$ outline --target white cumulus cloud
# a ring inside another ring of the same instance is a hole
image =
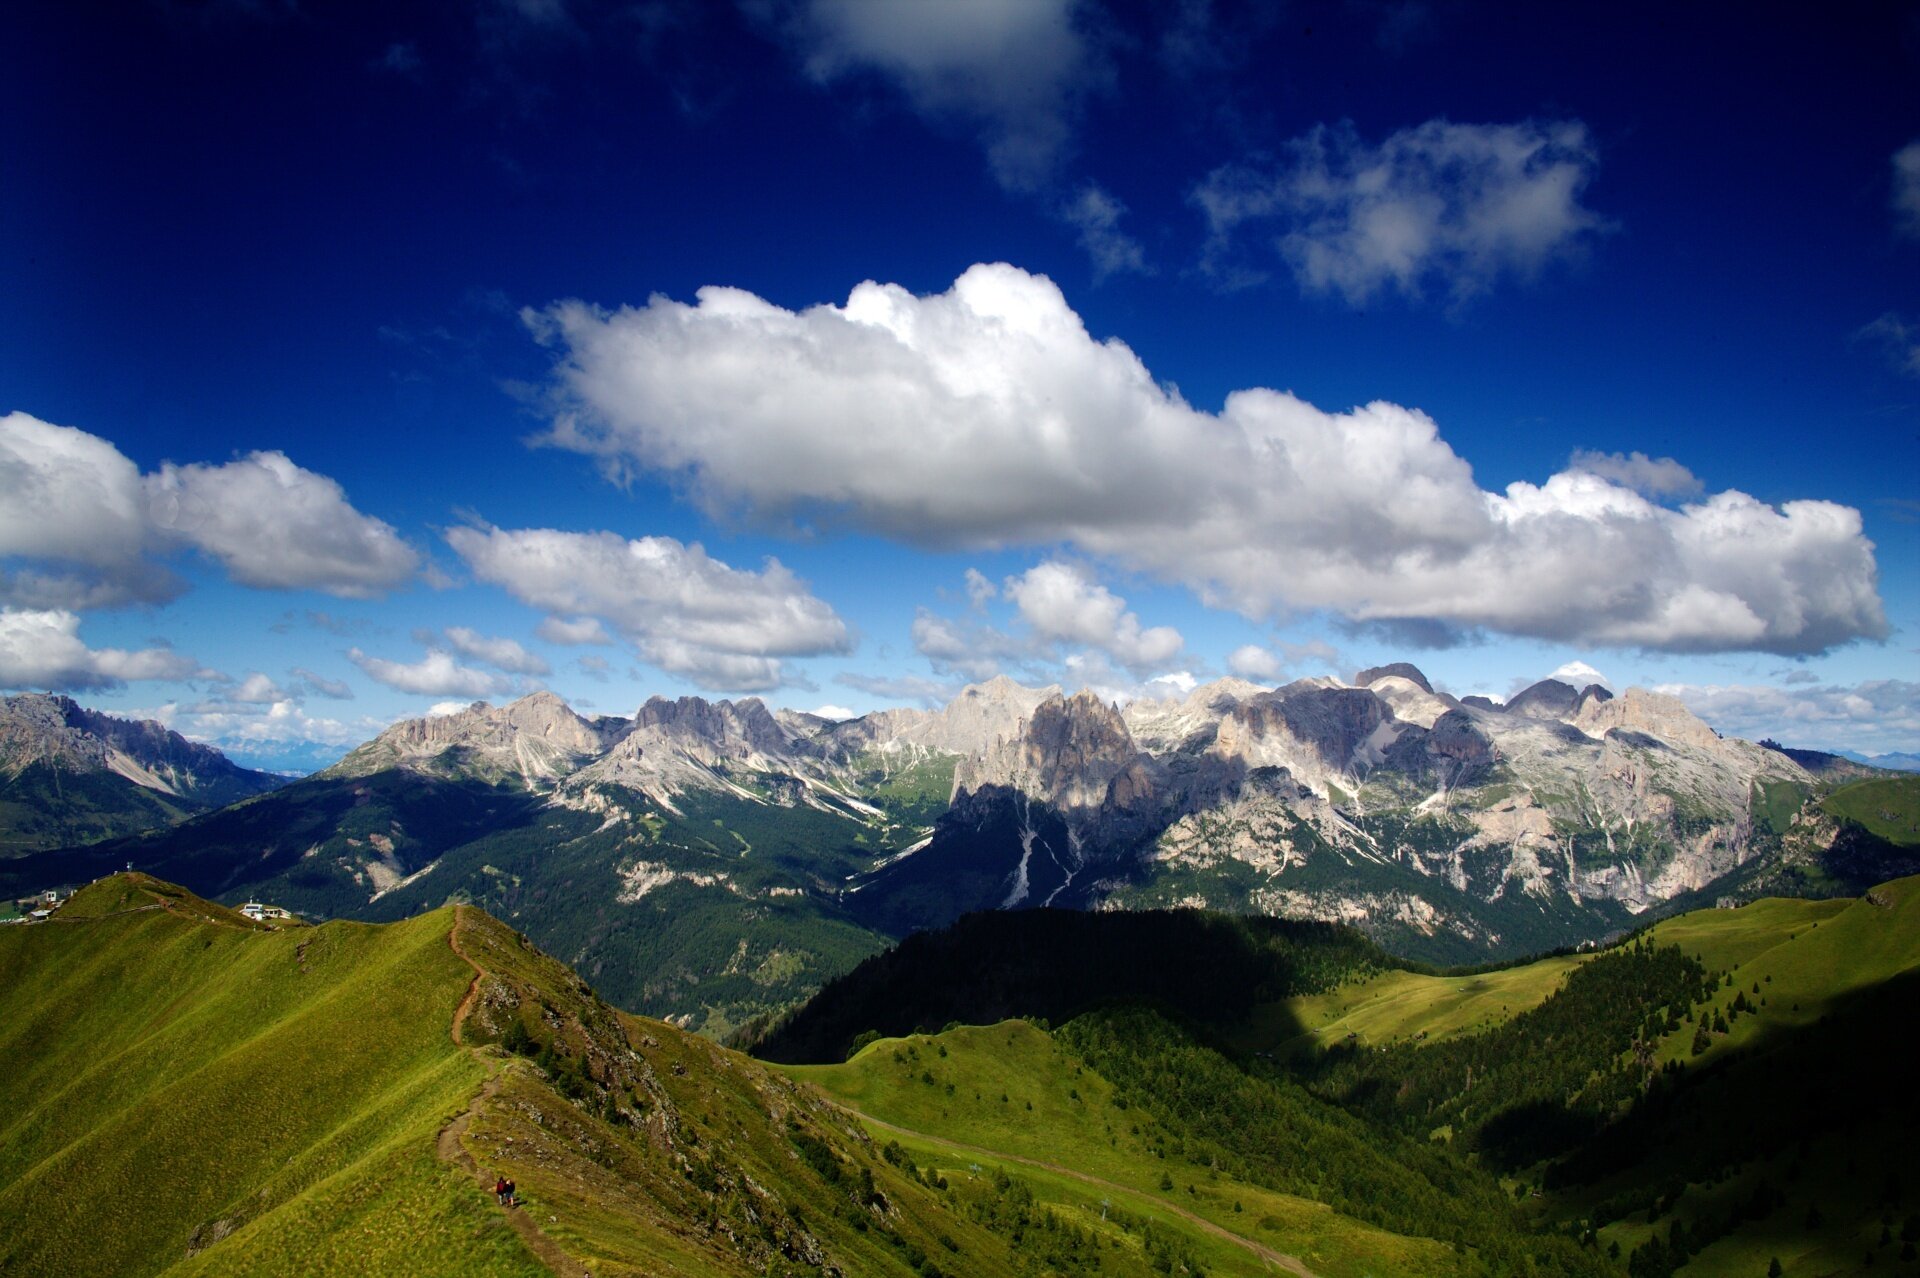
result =
[[[937,123],[973,130],[985,148],[992,172],[1004,187],[1022,191],[1035,189],[1049,177],[1069,145],[1085,93],[1102,82],[1106,71],[1079,27],[1080,0],[971,0],[955,2],[876,3],[872,0],[802,0],[786,6],[783,28],[800,53],[809,76],[824,85],[861,71],[876,74],[898,87],[917,113]]]
[[[1247,644],[1239,647],[1229,654],[1227,661],[1228,668],[1234,675],[1254,681],[1270,681],[1278,678],[1283,669],[1283,664],[1273,652],[1259,645]]]
[[[1097,582],[1079,566],[1049,560],[1006,582],[1006,594],[1017,606],[1021,618],[1042,641],[1080,644],[1102,651],[1136,673],[1163,666],[1180,652],[1185,641],[1177,630],[1163,626],[1143,628],[1137,615],[1125,610],[1125,601]]]
[[[736,569],[708,555],[703,547],[666,537],[626,538],[610,532],[578,533],[553,530],[460,527],[447,532],[447,540],[478,579],[501,586],[520,601],[562,616],[602,618],[633,644],[644,660],[716,691],[766,691],[793,681],[782,659],[849,652],[853,641],[842,619],[778,561],[769,558],[759,572]]]
[[[1704,490],[1704,485],[1687,467],[1670,457],[1652,458],[1637,450],[1627,453],[1609,453],[1577,448],[1569,460],[1568,469],[1595,475],[1646,496],[1658,499],[1696,496]]]
[[[137,466],[106,440],[74,428],[50,424],[17,410],[0,418],[0,561],[13,560],[18,565],[11,573],[0,569],[0,600],[33,607],[58,609],[165,602],[185,588],[177,577],[146,558],[153,542],[147,519],[147,501]]]
[[[1892,158],[1892,177],[1891,200],[1897,229],[1907,237],[1920,238],[1920,139],[1916,139],[1895,152]]]
[[[448,627],[445,632],[446,640],[459,654],[507,672],[542,676],[551,673],[551,667],[545,659],[529,651],[517,641],[508,638],[487,636],[466,627]]]
[[[451,652],[431,648],[422,660],[410,664],[372,656],[355,647],[346,654],[367,675],[385,686],[410,694],[476,699],[509,693],[515,685],[504,675],[458,664]]]
[[[1800,655],[1887,633],[1873,551],[1855,509],[1816,499],[1769,504],[1737,491],[1713,492],[1674,509],[1587,469],[1485,491],[1427,414],[1382,401],[1331,413],[1285,392],[1255,388],[1231,393],[1218,413],[1197,409],[1156,379],[1122,341],[1093,339],[1052,281],[1003,264],[973,266],[947,292],[920,298],[897,286],[861,283],[845,303],[792,312],[738,289],[704,288],[693,306],[664,298],[609,313],[572,301],[528,317],[538,335],[559,348],[550,443],[595,456],[612,475],[644,469],[677,478],[709,511],[842,524],[934,547],[1067,546],[1191,588],[1206,602],[1263,618],[1319,608],[1355,624],[1401,624],[1425,633],[1482,629],[1577,644],[1696,651],[1752,649]],[[627,632],[652,633],[645,603],[634,613],[569,580],[575,551],[550,564],[533,548],[565,534],[522,533],[531,565],[510,572],[521,598],[558,612],[603,615]],[[576,543],[597,579],[646,559],[610,534]],[[492,535],[466,530],[454,542],[471,563]]]
[[[84,608],[166,601],[184,588],[161,558],[191,548],[216,558],[235,582],[261,588],[307,588],[350,597],[372,597],[402,584],[418,566],[418,556],[387,523],[355,510],[336,481],[298,466],[280,452],[258,452],[224,465],[165,465],[146,476],[109,441],[77,429],[49,424],[19,411],[0,419],[0,561],[12,561],[13,571],[0,570],[0,600],[45,608]]]
[[[236,702],[251,704],[269,704],[289,700],[289,694],[278,686],[269,676],[259,672],[250,672],[237,684],[227,689],[223,694],[226,699]]]
[[[1351,126],[1319,127],[1288,145],[1281,157],[1229,165],[1213,171],[1192,193],[1209,226],[1206,268],[1233,282],[1256,278],[1259,267],[1242,266],[1244,238],[1276,250],[1306,292],[1337,294],[1356,307],[1387,290],[1418,299],[1434,286],[1456,301],[1484,292],[1506,276],[1527,280],[1554,261],[1579,252],[1607,223],[1580,200],[1597,169],[1598,155],[1585,126],[1577,121],[1463,124],[1437,119],[1394,133],[1376,146],[1363,141]]]
[[[1696,714],[1725,735],[1752,740],[1771,738],[1790,746],[1836,751],[1850,749],[1872,754],[1920,749],[1920,682],[1884,678],[1848,685],[1817,683],[1790,687],[1744,684],[1668,684],[1655,689],[1678,697]]]
[[[176,680],[211,675],[196,662],[164,647],[135,650],[89,648],[79,635],[80,617],[71,611],[0,608],[0,687],[62,691],[80,691],[113,687],[133,680]]]
[[[354,510],[335,480],[300,467],[277,450],[218,465],[166,465],[145,480],[155,527],[219,560],[234,580],[253,587],[317,589],[340,596],[365,598],[381,594],[405,582],[419,566],[419,555],[385,522]]]
[[[957,619],[942,617],[924,608],[919,608],[910,627],[910,634],[915,650],[928,659],[936,673],[960,677],[972,681],[983,681],[1003,672],[1008,666],[1023,664],[1035,654],[1032,644],[1005,633],[984,621],[971,617]]]

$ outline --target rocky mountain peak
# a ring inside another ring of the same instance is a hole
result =
[[[1212,752],[1252,767],[1286,767],[1296,779],[1324,794],[1327,786],[1356,769],[1378,766],[1402,730],[1389,705],[1367,688],[1329,687],[1323,681],[1303,680],[1237,704],[1222,723]]]
[[[1064,809],[1096,809],[1106,802],[1113,779],[1135,762],[1139,752],[1119,710],[1090,691],[1083,690],[1068,697],[1056,691],[1035,707],[1021,735],[998,743],[978,759],[963,761],[956,773],[956,793],[998,784]]]
[[[1521,714],[1536,718],[1567,719],[1575,713],[1581,702],[1581,693],[1568,684],[1557,679],[1549,678],[1535,683],[1510,699],[1504,707],[1509,714]]]
[[[40,764],[75,773],[112,773],[143,788],[178,797],[222,803],[274,788],[281,778],[237,766],[216,748],[192,742],[156,721],[124,719],[85,708],[62,694],[23,693],[0,698],[0,775],[17,776],[33,765]]]
[[[1430,729],[1441,717],[1459,708],[1460,703],[1451,697],[1436,694],[1409,678],[1396,674],[1377,675],[1367,689],[1389,706],[1395,718]]]
[[[1220,720],[1242,701],[1267,693],[1266,687],[1243,679],[1225,678],[1201,685],[1182,698],[1139,699],[1127,704],[1122,713],[1128,728],[1141,748],[1158,754],[1178,749],[1204,748],[1215,737]]]
[[[741,746],[762,753],[780,753],[788,749],[792,739],[760,698],[711,702],[697,696],[684,696],[672,701],[656,695],[639,708],[634,720],[636,733],[651,730],[662,738],[693,738],[720,750]]]
[[[1411,682],[1424,692],[1432,694],[1434,690],[1427,678],[1416,666],[1405,662],[1396,662],[1361,670],[1354,677],[1353,684],[1357,687],[1369,687],[1384,676],[1394,676]]]
[[[1667,743],[1714,749],[1722,744],[1721,738],[1677,698],[1637,687],[1628,689],[1620,698],[1584,700],[1573,724],[1592,737],[1604,737],[1609,731],[1620,730],[1654,738]]]
[[[603,751],[627,729],[625,721],[590,723],[576,714],[561,697],[542,690],[500,707],[480,700],[455,713],[399,721],[345,757],[322,775],[359,776],[395,767],[456,775],[467,775],[493,782],[510,776],[530,785],[543,786],[569,773]]]

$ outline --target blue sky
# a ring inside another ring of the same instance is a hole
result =
[[[1723,732],[1874,752],[1920,747],[1920,21],[1902,5],[1855,6],[1842,17],[1602,7],[854,0],[328,6],[261,3],[7,6],[0,30],[10,101],[0,136],[0,687],[61,689],[111,711],[155,716],[262,766],[315,767],[396,718],[549,686],[585,710],[626,714],[650,694],[744,695],[835,714],[924,702],[990,673],[1155,696],[1231,672],[1271,682],[1411,659],[1448,690],[1502,695],[1561,668],[1674,691]]]

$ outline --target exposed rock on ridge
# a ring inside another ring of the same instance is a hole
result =
[[[0,775],[17,776],[36,763],[76,773],[107,772],[154,791],[215,806],[273,788],[283,782],[278,777],[237,766],[217,749],[192,742],[155,721],[123,719],[90,710],[61,695],[27,693],[0,698]]]

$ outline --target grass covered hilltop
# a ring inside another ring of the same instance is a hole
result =
[[[47,923],[0,930],[0,1273],[64,1275],[217,1274],[623,1275],[891,1273],[1022,1273],[1009,1242],[964,1209],[967,1192],[927,1187],[888,1161],[833,1108],[786,1078],[708,1042],[610,1009],[570,972],[481,911],[452,907],[386,926],[343,923],[269,930],[155,880],[126,874],[84,888]],[[487,1192],[496,1174],[514,1178],[525,1205],[503,1212]],[[1149,1273],[1144,1250],[1113,1255],[1113,1273]]]
[[[397,923],[267,927],[144,875],[117,875],[82,890],[46,922],[0,930],[0,1272],[25,1274],[818,1275],[1575,1275],[1920,1274],[1920,1179],[1907,1168],[1916,1135],[1905,1039],[1920,970],[1920,880],[1898,880],[1853,901],[1769,901],[1675,918],[1614,948],[1474,974],[1411,970],[1345,930],[1194,913],[983,915],[869,961],[761,1040],[776,1066],[606,1005],[577,975],[480,910],[453,906]],[[522,1205],[503,1210],[488,1191],[497,1174],[516,1180]]]

